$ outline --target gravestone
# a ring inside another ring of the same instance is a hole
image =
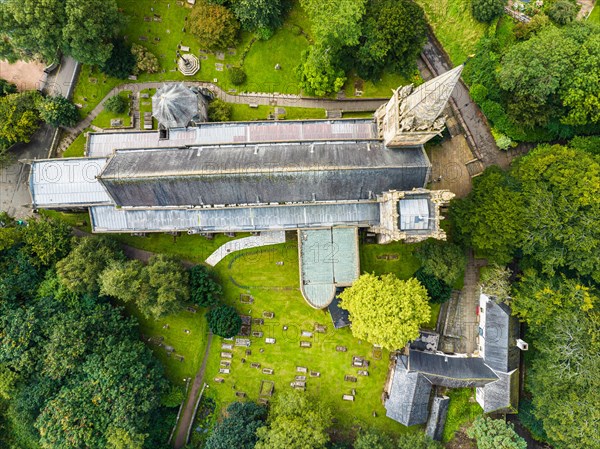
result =
[[[312,343],[307,341],[300,341],[300,347],[305,348],[310,348],[312,347]]]

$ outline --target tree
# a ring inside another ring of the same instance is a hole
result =
[[[394,449],[443,449],[443,445],[438,442],[433,440],[423,433],[419,432],[420,433],[411,433],[401,434],[398,438],[397,445]]]
[[[326,431],[332,416],[330,409],[321,402],[313,402],[303,393],[294,390],[280,393],[270,411],[269,415],[268,426],[261,427],[257,431],[258,441],[254,449],[325,449],[329,437]]]
[[[451,201],[450,215],[457,233],[456,237],[462,243],[473,247],[493,261],[502,264],[510,261],[520,243],[525,225],[524,215],[526,206],[520,187],[514,178],[497,167],[490,167],[480,176],[474,179],[472,192],[465,198]]]
[[[190,282],[191,298],[194,303],[202,307],[211,307],[216,305],[223,293],[221,285],[215,280],[213,275],[208,268],[202,265],[196,265],[190,269]]]
[[[392,70],[403,73],[407,73],[413,68],[426,40],[427,30],[427,24],[423,10],[417,3],[409,0],[375,0],[368,3],[362,27],[362,33],[359,46],[353,49],[356,60],[358,74],[363,78],[374,80],[379,79],[384,68],[388,67]]]
[[[85,237],[75,241],[73,248],[68,256],[56,263],[56,269],[60,280],[70,291],[80,294],[96,294],[100,287],[98,281],[99,276],[102,271],[113,262],[117,260],[123,260],[124,256],[117,243],[106,237]]]
[[[129,105],[129,101],[124,97],[120,95],[114,95],[106,100],[104,103],[104,109],[107,111],[118,114],[124,113],[127,109]]]
[[[435,303],[442,303],[450,299],[452,292],[452,287],[442,280],[424,271],[421,267],[413,276],[424,286],[431,301]]]
[[[28,252],[32,257],[33,264],[39,267],[52,265],[67,255],[71,248],[71,228],[63,221],[46,218],[42,217],[36,220],[30,220],[22,230],[23,240],[26,246]]]
[[[141,449],[143,448],[146,435],[131,432],[119,427],[112,426],[107,429],[107,449]]]
[[[548,10],[548,16],[556,23],[560,25],[564,25],[576,19],[576,17],[579,10],[577,3],[569,0],[558,0],[552,4]]]
[[[518,161],[512,171],[522,186],[523,194],[526,199],[526,208],[521,212],[525,221],[521,248],[523,253],[540,266],[543,273],[552,276],[555,272],[570,270],[583,276],[591,276],[596,282],[600,282],[600,259],[596,256],[600,247],[600,202],[598,194],[598,185],[600,185],[600,161],[591,154],[557,145],[541,145]]]
[[[256,433],[257,429],[264,426],[267,415],[267,409],[263,406],[257,404],[253,402],[234,402],[227,407],[226,415],[223,420],[217,423],[206,441],[204,449],[229,449],[234,447],[241,449],[253,449],[258,439]]]
[[[600,136],[575,136],[569,143],[569,147],[578,150],[586,152],[600,157]]]
[[[511,296],[511,284],[510,279],[512,275],[512,271],[508,268],[497,264],[492,264],[489,266],[485,267],[481,270],[480,281],[482,290],[486,295],[494,297],[501,301],[504,301]]]
[[[181,304],[189,300],[189,286],[188,274],[179,260],[170,256],[161,254],[153,256],[150,260],[146,269],[148,277],[148,283],[155,293],[147,297],[148,301],[146,304],[140,304],[143,313],[156,319],[168,314],[172,313],[178,310]]]
[[[156,73],[160,70],[160,65],[157,57],[145,47],[141,45],[137,44],[133,44],[131,48],[131,52],[134,56],[136,60],[135,69],[134,67],[133,73],[137,75],[142,72],[151,74]]]
[[[318,0],[301,0],[302,7],[310,19],[312,33],[317,45],[327,48],[331,47],[333,51],[337,51],[346,46],[354,46],[358,44],[361,33],[361,20],[366,10],[366,0],[333,0],[325,3]]]
[[[340,307],[349,311],[352,324],[352,333],[354,337],[383,347],[390,350],[394,350],[404,347],[408,342],[417,338],[419,334],[419,326],[429,321],[431,313],[426,289],[414,278],[404,281],[398,279],[392,274],[377,276],[373,274],[363,274],[354,282],[352,286],[344,290],[339,296],[341,300]]]
[[[0,302],[4,301],[13,302],[27,300],[33,296],[37,287],[41,280],[40,274],[27,253],[25,248],[14,246],[13,247],[0,253]]]
[[[88,0],[84,1],[76,0],[65,0],[66,23],[63,28],[63,50],[82,63],[98,65],[104,64],[111,56],[113,45],[112,40],[124,22],[118,10],[116,0]]]
[[[370,429],[365,431],[361,431],[358,435],[353,445],[354,449],[397,449],[392,439],[386,435],[375,431]]]
[[[318,96],[323,96],[340,90],[343,86],[346,80],[345,72],[333,62],[334,58],[330,53],[331,48],[326,48],[317,45],[313,45],[307,50],[303,51],[301,63],[296,69],[296,74],[299,80],[301,88],[307,93]]]
[[[131,47],[125,43],[124,39],[120,38],[112,41],[112,47],[110,55],[107,60],[100,64],[100,68],[102,72],[110,76],[122,79],[125,79],[134,72],[138,60],[132,52]]]
[[[235,0],[231,5],[233,12],[239,21],[242,28],[248,31],[257,31],[257,36],[269,38],[272,34],[274,30],[282,25],[286,3],[282,0]]]
[[[16,221],[4,211],[0,211],[0,252],[10,248],[17,243],[21,239],[21,235],[20,230],[17,226]]]
[[[17,93],[17,88],[15,84],[11,83],[8,81],[0,78],[0,97],[2,97],[10,94]]]
[[[227,103],[223,101],[218,99],[213,99],[210,103],[208,107],[208,117],[209,121],[214,122],[230,121],[232,113],[232,107]]]
[[[471,5],[473,17],[477,20],[481,22],[490,22],[494,19],[502,14],[504,10],[504,6],[506,5],[506,0],[471,0]]]
[[[202,1],[194,6],[188,20],[190,32],[198,38],[201,47],[209,50],[222,49],[235,45],[240,25],[233,13],[224,6],[211,4]]]
[[[242,325],[242,321],[235,308],[222,304],[210,310],[207,315],[207,320],[212,333],[228,339],[238,334]]]
[[[184,391],[182,387],[178,385],[171,385],[169,389],[164,393],[161,399],[161,405],[165,406],[170,408],[179,407],[184,400],[185,400],[185,396]]]
[[[134,260],[125,261],[123,260],[114,260],[100,273],[98,281],[100,288],[100,294],[109,296],[128,302],[136,303],[139,299],[150,294],[148,291],[148,277],[144,275],[144,266],[140,261]]]
[[[500,419],[492,419],[488,417],[483,417],[479,416],[467,430],[467,435],[471,438],[476,438],[478,449],[527,449],[527,444],[525,440],[518,436],[514,430],[513,426]]]
[[[0,98],[0,148],[6,148],[16,143],[22,142],[26,143],[30,141],[31,137],[39,127],[39,114],[36,105],[40,97],[38,91],[29,91],[27,92],[11,94]]]
[[[230,81],[233,85],[239,85],[243,84],[246,80],[247,77],[245,72],[241,68],[237,67],[230,67],[232,68],[228,69],[228,73]]]
[[[456,245],[448,242],[433,239],[429,239],[422,243],[415,252],[415,256],[420,260],[422,269],[426,273],[436,277],[451,285],[458,281],[463,274],[466,267],[466,258],[462,249]]]
[[[55,97],[47,97],[39,102],[38,107],[41,119],[55,127],[63,126],[68,127],[74,126],[79,120],[79,113],[77,107],[69,100],[60,95]]]

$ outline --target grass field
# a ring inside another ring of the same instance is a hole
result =
[[[385,417],[385,411],[381,402],[381,395],[388,369],[389,354],[384,350],[380,360],[374,360],[372,345],[355,339],[348,328],[335,331],[328,312],[313,309],[306,303],[298,289],[299,282],[297,244],[294,240],[285,244],[265,247],[262,252],[248,251],[242,257],[230,255],[215,267],[224,286],[226,301],[242,314],[261,319],[264,311],[274,312],[274,319],[266,319],[263,326],[253,325],[252,330],[264,332],[261,338],[251,338],[251,355],[245,355],[245,347],[235,347],[229,374],[219,374],[223,339],[214,338],[207,367],[207,382],[210,386],[210,392],[221,408],[238,399],[235,392],[244,392],[249,399],[258,400],[261,381],[274,382],[275,393],[290,389],[290,384],[297,375],[307,375],[307,393],[330,406],[338,420],[339,432],[348,433],[354,425],[372,427],[384,432],[395,433],[417,430],[407,428]],[[370,363],[367,377],[357,375],[357,369],[350,366],[354,355],[365,357]],[[250,305],[240,303],[241,293],[250,293],[254,298],[254,303]],[[313,333],[315,322],[327,326],[327,333]],[[355,402],[343,401],[341,395],[350,393],[355,389]],[[345,374],[357,377],[357,383],[344,381]],[[312,348],[300,348],[300,340],[311,342]],[[314,336],[301,338],[301,331],[312,331]],[[273,375],[262,374],[263,367],[275,370]],[[265,337],[276,338],[276,344],[265,344]],[[336,346],[347,346],[347,352],[336,352]],[[299,366],[308,368],[308,373],[300,373],[295,369]],[[214,377],[225,377],[225,382],[221,384],[215,382]],[[320,372],[320,377],[310,377],[310,371]],[[260,363],[260,369],[250,367],[252,363]],[[248,289],[241,288],[236,285],[247,285]]]
[[[104,110],[92,121],[92,125],[94,125],[104,129],[111,129],[111,119],[121,119],[123,124],[122,126],[127,127],[131,125],[130,108],[129,106],[126,111],[122,113],[117,113],[111,112]],[[131,91],[126,90],[119,93],[118,95],[126,99],[130,102]]]
[[[65,151],[61,157],[84,157],[86,138],[85,133],[89,131],[90,127],[78,135],[77,137]]]
[[[139,104],[140,120],[143,121],[145,112],[152,112],[152,97],[155,93],[157,89],[145,89],[140,91],[140,94],[148,94],[150,98],[139,98]],[[153,125],[153,129],[157,129],[157,122],[153,117],[152,119]]]
[[[600,24],[600,7],[597,1],[597,3],[594,7],[587,20],[597,24]]]
[[[231,121],[242,121],[265,120],[276,110],[274,106],[259,105],[255,108],[251,108],[248,104],[231,104],[232,108],[232,112]],[[285,107],[285,115],[280,117],[280,119],[294,120],[305,119],[326,119],[325,109],[313,108]]]
[[[389,273],[393,273],[400,279],[409,279],[419,267],[420,263],[413,254],[414,250],[418,247],[418,244],[408,244],[401,242],[394,242],[385,245],[373,244],[362,244],[360,247],[360,268],[362,273],[374,273],[378,275]],[[387,258],[384,256],[390,256],[398,258]]]
[[[476,21],[472,16],[470,8],[471,0],[416,0],[416,2],[423,7],[429,23],[432,27],[437,38],[441,43],[455,66],[465,62],[468,56],[475,52],[475,48],[478,41],[486,32],[488,25]]]
[[[461,427],[474,420],[478,415],[482,414],[482,410],[478,403],[474,401],[475,393],[474,389],[463,388],[461,389],[451,389],[446,393],[450,400],[448,410],[446,423],[444,429],[442,441],[447,442],[453,438],[456,431],[460,430]]]

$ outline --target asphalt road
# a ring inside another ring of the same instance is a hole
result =
[[[46,158],[56,129],[44,123],[37,132],[33,135],[30,143],[16,145],[10,150],[15,162],[0,171],[0,210],[4,211],[15,217],[22,218],[29,216],[31,212],[30,206],[31,198],[29,193],[28,182],[30,167],[19,162],[20,159],[37,159]],[[67,96],[71,93],[76,75],[77,65],[76,61],[71,58],[63,57],[61,64],[49,77],[46,89],[49,94]]]

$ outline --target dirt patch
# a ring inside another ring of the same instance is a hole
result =
[[[448,443],[445,446],[446,449],[477,449],[477,446],[474,440],[470,439],[465,433],[465,428],[461,428],[460,430],[456,432],[454,438]]]
[[[7,80],[16,85],[19,91],[39,89],[40,85],[40,79],[42,78],[45,65],[39,62],[32,61],[30,62],[18,61],[12,65],[6,61],[2,60],[0,63],[0,78]]]

